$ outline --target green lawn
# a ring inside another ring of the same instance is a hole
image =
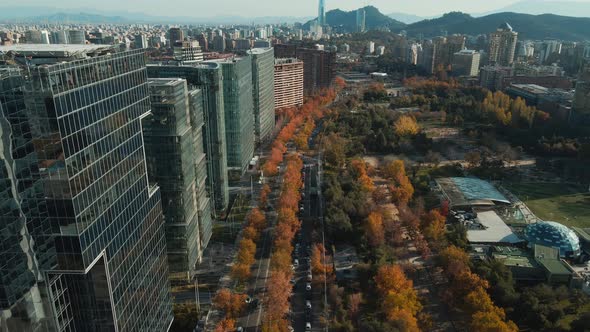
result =
[[[547,221],[555,221],[568,226],[577,227],[590,227],[590,195],[587,187],[580,185],[548,183],[512,183],[505,186],[513,193],[520,198],[519,199],[526,203],[535,215],[540,218]]]

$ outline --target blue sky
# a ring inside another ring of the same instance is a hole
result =
[[[79,8],[102,9],[106,11],[119,11],[140,12],[152,15],[206,17],[222,15],[251,16],[314,16],[317,12],[318,0],[179,0],[75,0],[21,0],[12,4],[17,5],[37,5],[45,7],[54,6],[58,8]],[[328,10],[338,8],[345,10],[351,10],[366,5],[372,5],[378,8],[384,13],[399,12],[409,13],[424,16],[436,15],[453,10],[458,10],[466,12],[484,12],[499,8],[518,1],[518,0],[417,0],[410,1],[390,0],[326,0],[326,6]]]
[[[138,12],[152,15],[196,17],[235,16],[257,17],[264,16],[315,16],[317,12],[318,0],[122,0],[28,0],[19,0],[12,3],[14,5],[36,6],[64,8],[100,9],[110,12],[118,11],[123,12]],[[345,10],[351,10],[367,5],[372,5],[380,9],[384,13],[400,12],[424,16],[433,16],[452,11],[461,11],[469,13],[483,13],[505,7],[520,0],[378,0],[326,0],[327,10],[338,8]],[[582,2],[587,2],[590,0],[572,0]]]

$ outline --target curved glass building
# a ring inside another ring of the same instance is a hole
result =
[[[563,225],[555,222],[545,221],[541,221],[527,226],[524,233],[525,239],[529,242],[529,246],[536,244],[555,248],[559,248],[560,256],[563,257],[577,257],[580,253],[580,245],[578,236],[574,232],[574,231]]]

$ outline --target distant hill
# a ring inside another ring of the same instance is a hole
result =
[[[444,30],[449,34],[467,34],[471,35],[486,34],[495,31],[501,23],[508,22],[519,34],[520,38],[533,39],[555,38],[565,40],[577,41],[590,40],[590,18],[583,18],[560,16],[551,14],[535,15],[512,13],[498,13],[476,18],[464,13],[458,12],[448,13],[437,19],[426,20],[408,25],[405,29],[411,37],[420,34],[427,36],[436,36],[441,35]]]
[[[106,16],[94,14],[84,13],[65,13],[62,12],[54,14],[34,17],[27,18],[26,20],[31,22],[48,23],[89,23],[94,24],[101,23],[120,24],[124,23],[129,22],[127,18],[120,16]]]
[[[367,30],[369,30],[386,27],[394,31],[402,30],[407,25],[383,14],[376,8],[372,6],[365,6],[365,25]],[[356,29],[356,10],[346,12],[339,9],[331,10],[326,13],[326,20],[327,24],[333,27],[342,27],[346,30],[352,32]],[[303,27],[308,28],[313,20],[309,20]]]
[[[90,8],[62,8],[31,6],[5,6],[0,9],[0,23],[111,23],[115,24],[126,23],[181,23],[228,24],[263,24],[294,23],[308,20],[310,17],[273,16],[255,17],[232,16],[202,17],[180,16],[168,17],[170,16],[155,16],[149,15],[139,12],[131,12],[111,10],[98,10]]]
[[[400,22],[402,22],[406,24],[410,24],[418,22],[423,20],[427,18],[425,17],[421,17],[416,15],[404,13],[395,12],[387,15],[389,17]]]
[[[575,17],[590,17],[590,2],[574,1],[550,1],[528,0],[524,0],[505,7],[483,14],[488,15],[493,13],[508,12],[524,13],[527,14],[537,15],[550,13],[551,14]],[[477,17],[482,15],[473,15]]]

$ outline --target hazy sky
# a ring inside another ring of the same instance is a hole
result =
[[[240,16],[315,16],[317,12],[318,0],[102,0],[98,1],[94,0],[19,0],[13,4],[27,5],[54,6],[58,8],[98,8],[108,11],[121,11],[140,12],[153,15],[202,17],[225,16],[231,15]],[[373,0],[325,0],[327,10],[338,8],[345,10],[351,10],[367,5],[372,5],[380,9],[384,13],[399,12],[415,14],[421,16],[432,16],[451,11],[461,11],[469,13],[479,13],[494,10],[519,1],[518,0]]]

